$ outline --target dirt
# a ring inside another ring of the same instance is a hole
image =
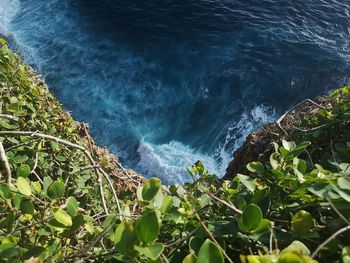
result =
[[[327,107],[327,98],[323,97],[318,97],[314,100],[305,100],[280,117],[280,123],[267,123],[259,130],[249,135],[243,145],[234,152],[233,159],[226,170],[226,173],[223,179],[232,179],[239,173],[247,173],[246,165],[252,161],[256,161],[267,162],[274,149],[273,142],[278,142],[282,137],[288,140],[288,139],[294,132],[298,131],[297,128],[306,117],[315,115],[320,108]]]

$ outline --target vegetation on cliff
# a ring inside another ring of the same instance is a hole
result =
[[[350,262],[350,189],[350,143],[349,139],[350,87],[344,87],[317,102],[312,102],[300,122],[289,122],[289,113],[275,125],[273,140],[268,142],[264,150],[272,149],[263,154],[259,161],[249,163],[237,173],[232,173],[222,181],[209,173],[200,161],[188,170],[194,181],[181,186],[177,185],[165,186],[156,178],[145,180],[130,171],[125,171],[114,157],[105,150],[96,147],[87,132],[85,125],[75,123],[48,91],[44,83],[2,42],[0,57],[0,166],[1,170],[0,197],[0,262],[91,262],[199,262],[316,262]]]

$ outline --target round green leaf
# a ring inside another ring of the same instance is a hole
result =
[[[262,218],[262,214],[261,210],[257,205],[253,204],[248,204],[243,211],[242,215],[240,220],[243,226],[249,231],[251,231],[255,229],[260,225]]]
[[[20,210],[21,208],[22,213],[26,214],[30,214],[33,215],[34,213],[34,204],[29,200],[23,200],[20,205]]]
[[[31,168],[26,164],[21,165],[17,170],[16,173],[17,177],[28,177],[31,171]]]
[[[264,173],[264,167],[262,163],[260,162],[252,162],[250,163],[246,166],[248,170],[254,173],[260,174]]]
[[[182,262],[183,263],[197,263],[197,256],[193,253],[191,253],[185,257]]]
[[[71,196],[71,197],[68,198],[66,203],[67,211],[70,215],[74,217],[75,216],[77,215],[78,208],[79,206],[77,201],[76,198]]]
[[[198,253],[198,261],[196,262],[205,263],[224,263],[224,258],[218,246],[214,243],[208,239],[203,243]]]
[[[137,222],[136,229],[136,233],[139,239],[146,244],[151,243],[155,241],[157,237],[159,229],[159,225],[158,220],[156,213],[153,211],[146,214]]]
[[[114,244],[115,244],[118,251],[125,255],[129,254],[131,253],[133,249],[133,245],[137,242],[137,237],[135,233],[134,229],[131,223],[125,221],[121,223],[120,223],[117,228],[114,235]]]
[[[281,251],[281,253],[290,252],[296,253],[300,255],[310,255],[310,250],[301,242],[297,240],[295,240],[287,247]]]
[[[249,190],[252,192],[254,192],[256,188],[256,186],[254,182],[254,180],[253,180],[248,176],[241,174],[237,174],[237,176],[242,184]]]
[[[286,252],[284,253],[283,253],[279,256],[278,263],[301,263],[305,262],[302,257],[302,256],[292,252]]]
[[[151,201],[157,194],[160,189],[161,185],[161,183],[160,179],[156,178],[151,178],[145,183],[142,189],[142,196],[143,200]]]
[[[55,199],[59,198],[63,196],[65,192],[65,187],[64,183],[63,183],[59,181],[55,181],[49,186],[47,190],[47,194],[50,198]]]
[[[47,250],[43,247],[38,246],[34,246],[30,248],[23,254],[22,259],[27,260],[25,259],[30,259],[31,257],[35,258],[42,254],[42,253],[46,251]]]
[[[53,215],[54,217],[57,221],[65,226],[72,226],[72,220],[69,214],[63,210],[59,208],[57,208],[53,210]]]
[[[39,193],[40,191],[41,193],[42,186],[41,188],[41,183],[39,182],[32,182],[32,186],[35,191]]]
[[[262,233],[269,229],[269,228],[272,224],[272,222],[266,219],[262,219],[258,227],[253,230],[252,232],[253,234],[257,234]]]
[[[30,185],[28,179],[27,179],[23,177],[18,177],[17,180],[17,187],[20,193],[27,196],[30,196],[32,193]]]
[[[164,196],[162,205],[160,209],[161,212],[163,213],[167,213],[170,209],[173,203],[173,199],[172,196]]]
[[[163,251],[164,249],[164,245],[160,243],[155,243],[146,247],[135,246],[136,251],[137,251],[146,256],[152,260],[154,261],[157,260],[157,259]]]
[[[346,247],[344,247],[342,251],[342,257],[343,263],[350,263],[350,247],[348,246]]]
[[[1,184],[0,187],[0,196],[1,196],[6,199],[10,199],[12,196],[11,190],[8,184]]]
[[[350,180],[349,178],[341,177],[337,180],[339,186],[341,189],[350,190]]]
[[[292,226],[293,232],[297,233],[299,235],[303,235],[309,232],[314,225],[313,219],[310,213],[304,210],[300,210],[293,216],[292,221]]]

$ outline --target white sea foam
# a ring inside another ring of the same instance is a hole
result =
[[[0,33],[6,35],[10,34],[10,24],[12,20],[18,11],[20,7],[20,3],[19,0],[0,0]]]
[[[232,159],[232,153],[240,147],[244,142],[247,136],[267,123],[272,122],[276,119],[276,115],[274,109],[265,105],[254,106],[254,108],[248,112],[242,113],[238,122],[233,122],[227,125],[225,139],[216,147],[214,155],[216,160],[218,160],[221,171],[225,172],[225,170]]]
[[[220,177],[224,175],[227,167],[232,158],[232,152],[242,145],[246,137],[252,132],[262,126],[262,125],[275,119],[275,114],[274,110],[268,107],[262,105],[254,107],[250,112],[243,113],[239,121],[231,124],[226,129],[226,135],[222,142],[217,146],[213,155],[211,156],[204,154],[189,147],[180,142],[174,141],[165,144],[155,145],[142,140],[139,146],[138,151],[140,158],[138,165],[141,171],[150,177],[155,176],[161,178],[164,182],[169,184],[174,183],[182,183],[190,180],[186,168],[190,167],[198,160],[202,161],[211,174],[213,173]]]

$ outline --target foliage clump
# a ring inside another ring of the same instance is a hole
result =
[[[248,163],[245,174],[236,174],[231,180],[221,180],[207,171],[200,161],[188,169],[193,181],[182,185],[164,186],[157,177],[142,181],[121,170],[119,176],[113,176],[108,159],[96,156],[87,139],[82,138],[77,124],[61,109],[59,105],[34,77],[33,72],[3,44],[0,54],[0,83],[1,87],[0,144],[1,177],[0,190],[0,262],[76,262],[180,262],[184,263],[257,262],[350,262],[350,142],[349,138],[350,88],[345,87],[330,94],[325,103],[313,116],[307,117],[291,136],[281,133],[280,139],[273,143],[274,150],[267,161]],[[139,184],[135,194],[119,190],[114,182],[122,179]]]

